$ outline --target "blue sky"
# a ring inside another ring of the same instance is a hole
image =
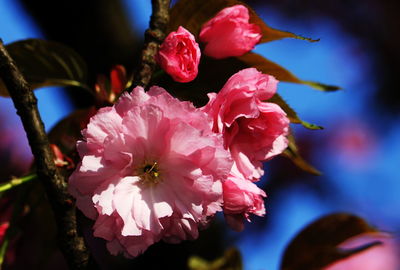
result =
[[[30,16],[22,8],[18,1],[8,0],[2,0],[0,3],[0,37],[6,45],[7,44],[21,39],[34,38],[45,38],[38,27],[34,23]],[[39,109],[40,111],[47,130],[49,130],[56,122],[69,113],[73,109],[63,89],[58,87],[53,87],[49,88],[43,88],[35,92],[39,102]],[[8,120],[6,124],[13,125],[19,121],[14,112],[12,103],[10,99],[0,97],[0,110],[2,114],[6,114]]]

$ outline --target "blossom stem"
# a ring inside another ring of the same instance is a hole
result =
[[[152,0],[152,13],[150,21],[150,25],[145,34],[145,39],[144,46],[142,52],[139,66],[135,74],[134,79],[134,83],[127,89],[130,93],[134,87],[139,86],[146,88],[149,84],[156,66],[155,58],[154,58],[158,50],[159,46],[165,38],[167,26],[169,22],[169,10],[170,0]]]
[[[29,187],[23,186],[13,195],[12,213],[7,222],[8,225],[3,236],[3,240],[0,247],[0,270],[2,269],[2,265],[5,259],[9,245],[9,244],[18,233],[18,227],[16,224],[25,208],[25,201],[26,197],[29,192]]]
[[[37,100],[30,86],[25,79],[3,45],[0,39],[0,76],[8,90],[18,114],[20,117],[27,135],[30,146],[35,159],[35,163],[37,170],[37,175],[45,187],[46,193],[52,207],[58,230],[58,238],[60,248],[65,257],[68,264],[71,269],[82,269],[86,268],[89,260],[89,255],[82,237],[78,235],[75,209],[72,198],[67,191],[66,176],[54,165],[54,155],[50,147],[48,138],[44,129],[44,125],[38,110],[37,104]]]
[[[0,193],[4,192],[22,184],[30,181],[37,178],[37,176],[36,174],[32,174],[19,178],[14,178],[11,180],[7,182],[3,183],[0,184]]]
[[[1,243],[0,250],[0,270],[2,267],[2,265],[4,261],[5,255],[8,247],[9,241],[9,240],[6,236],[3,241],[3,243]]]

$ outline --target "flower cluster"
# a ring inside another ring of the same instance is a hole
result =
[[[148,92],[138,86],[129,94],[124,92],[114,106],[102,108],[92,118],[83,133],[83,140],[78,141],[77,148],[82,160],[68,181],[70,193],[77,199],[77,207],[88,217],[95,220],[94,235],[106,239],[108,248],[112,254],[124,253],[128,257],[137,256],[154,243],[161,240],[173,243],[197,238],[199,229],[205,226],[218,211],[223,211],[228,224],[235,230],[243,230],[244,220],[250,220],[250,213],[261,216],[265,214],[264,200],[265,192],[254,184],[263,175],[262,162],[280,154],[286,147],[289,121],[284,112],[277,104],[265,102],[275,94],[278,82],[274,77],[261,73],[252,67],[240,71],[232,76],[218,93],[209,93],[209,103],[201,108],[196,108],[189,102],[182,102],[168,94],[162,87],[152,86]],[[205,54],[218,58],[239,55],[251,50],[261,37],[257,26],[250,24],[248,10],[243,6],[233,6],[223,10],[203,26],[200,37],[206,44]],[[156,57],[156,62],[178,82],[189,82],[197,76],[201,52],[193,35],[181,26],[177,31],[168,34]],[[122,90],[125,82],[114,79],[116,86],[112,93]],[[119,72],[117,78],[125,78],[124,72]]]
[[[84,140],[78,142],[78,150],[82,160],[69,180],[70,192],[77,198],[77,205],[87,217],[95,219],[94,235],[106,239],[111,253],[123,252],[127,256],[137,256],[150,245],[160,240],[174,243],[187,239],[195,239],[198,234],[198,229],[205,225],[216,212],[223,210],[230,225],[239,231],[243,226],[243,218],[249,219],[249,214],[263,215],[265,211],[263,200],[265,193],[254,184],[262,174],[261,161],[268,159],[284,150],[289,122],[283,112],[277,105],[261,101],[270,98],[276,90],[276,80],[253,69],[245,69],[232,76],[218,94],[210,94],[211,100],[205,107],[198,109],[188,102],[182,102],[172,97],[162,88],[153,86],[147,93],[140,87],[135,88],[131,94],[124,93],[114,106],[100,109],[83,132]]]

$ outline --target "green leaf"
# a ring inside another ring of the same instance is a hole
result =
[[[275,94],[273,97],[266,101],[271,102],[278,104],[286,113],[291,123],[293,123],[300,124],[309,129],[315,130],[319,130],[324,128],[318,125],[309,123],[300,119],[296,112],[287,104],[279,94]]]
[[[209,262],[197,256],[193,256],[189,258],[188,265],[189,270],[242,270],[243,268],[242,259],[239,251],[235,248],[231,248],[226,251],[223,256],[211,262]]]
[[[301,124],[305,127],[312,130],[319,130],[323,129],[323,127],[315,124],[309,123],[305,121],[301,120]]]
[[[317,82],[301,80],[301,83],[307,85],[308,85],[317,90],[323,91],[326,92],[330,92],[340,90],[342,89],[339,86],[329,85]]]
[[[263,36],[260,43],[268,42],[285,38],[295,38],[312,42],[320,41],[309,38],[306,38],[292,33],[275,29],[268,26],[256,13],[251,7],[241,1],[235,0],[179,0],[172,8],[170,12],[170,17],[169,32],[174,31],[180,26],[183,26],[195,35],[198,35],[201,29],[202,25],[215,16],[218,12],[224,8],[235,5],[244,5],[249,9],[250,17],[250,22],[258,25],[261,29]]]
[[[326,216],[319,219],[306,227],[293,239],[285,250],[280,269],[283,270],[318,270],[338,260],[346,258],[365,250],[380,243],[381,242],[374,242],[355,249],[345,250],[337,248],[339,244],[352,237],[365,233],[372,233],[378,231],[369,225],[366,221],[359,217],[345,213],[338,213]]]
[[[200,257],[196,256],[192,256],[189,258],[188,265],[189,269],[192,270],[206,270],[210,269],[210,265],[211,263],[205,260]]]
[[[302,169],[302,170],[315,175],[321,175],[321,172],[315,168],[315,167],[310,164],[300,155],[297,144],[296,143],[293,134],[288,135],[288,141],[289,141],[287,149],[283,152],[283,155],[291,160],[298,168]]]
[[[247,67],[253,67],[262,72],[273,76],[280,81],[295,83],[308,85],[317,90],[328,92],[339,90],[340,88],[336,86],[328,85],[316,82],[302,80],[298,78],[293,74],[281,66],[271,61],[260,55],[255,53],[249,52],[244,55],[236,58],[244,63]]]
[[[273,97],[266,101],[278,104],[286,113],[291,123],[301,124],[302,122],[297,114],[286,102],[279,94],[275,94]]]
[[[33,89],[45,86],[76,86],[88,89],[87,82],[87,69],[86,64],[82,58],[74,51],[66,46],[56,42],[37,39],[29,39],[25,40],[19,41],[7,45],[6,48],[9,53],[26,79]],[[2,80],[0,78],[0,96],[9,96],[8,92]]]

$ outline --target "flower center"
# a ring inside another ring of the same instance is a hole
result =
[[[138,173],[142,183],[147,185],[151,185],[151,186],[159,183],[162,179],[161,179],[159,167],[157,162],[155,161],[151,163],[146,162],[144,165],[139,168]]]

